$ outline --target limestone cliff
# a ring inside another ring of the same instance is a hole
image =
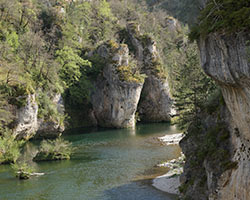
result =
[[[250,67],[249,56],[247,52],[247,45],[250,38],[249,33],[243,32],[242,33],[227,35],[218,34],[218,33],[211,34],[205,39],[201,39],[199,42],[199,46],[201,54],[201,60],[204,71],[210,76],[217,81],[221,88],[227,106],[232,116],[233,121],[231,130],[237,130],[237,135],[231,135],[231,144],[230,148],[233,153],[232,158],[233,161],[238,161],[238,168],[223,177],[219,177],[218,194],[215,199],[240,200],[245,200],[250,199],[250,191],[248,187],[250,183],[249,175],[250,171],[250,126]],[[222,185],[223,182],[227,184]]]
[[[250,199],[250,189],[249,191],[250,180],[249,176],[250,172],[250,89],[250,65],[247,45],[250,38],[248,33],[244,31],[240,33],[223,34],[221,33],[211,33],[205,38],[200,38],[198,42],[201,57],[201,61],[204,71],[216,81],[220,87],[227,107],[223,108],[225,114],[220,114],[218,120],[218,110],[216,115],[205,115],[204,120],[204,126],[213,127],[223,123],[229,135],[227,139],[218,143],[217,139],[215,144],[219,144],[216,148],[215,155],[209,154],[210,158],[209,160],[208,155],[199,160],[201,154],[209,150],[209,148],[213,147],[214,143],[209,144],[203,150],[197,147],[206,145],[205,136],[209,134],[209,129],[206,131],[200,131],[196,138],[203,138],[203,140],[198,140],[193,137],[187,137],[182,141],[181,145],[187,157],[187,162],[185,166],[183,178],[183,184],[182,189],[186,195],[198,200],[208,199],[213,200],[246,200]],[[196,162],[200,166],[197,171],[191,164]],[[221,132],[215,129],[214,132],[220,136]],[[227,151],[226,157],[223,150],[223,149]],[[216,158],[222,155],[224,156],[220,159]],[[214,121],[209,120],[212,116]],[[195,131],[189,130],[190,134]],[[200,181],[203,186],[199,185]],[[222,149],[220,152],[216,150]]]
[[[26,102],[26,105],[17,110],[16,117],[16,124],[14,132],[14,136],[18,138],[23,138],[28,139],[34,136],[38,128],[38,121],[37,117],[38,113],[38,105],[35,98],[35,94],[31,94],[33,95],[28,95]]]
[[[44,119],[38,119],[38,129],[35,136],[37,138],[55,138],[59,136],[64,130],[65,129],[64,124],[60,119],[51,119],[53,118],[46,119],[42,118]],[[63,116],[64,114],[64,103],[61,95],[59,94],[55,94],[52,98],[52,102],[56,108],[57,112],[61,115]]]
[[[162,63],[158,52],[156,47],[156,43],[150,36],[146,35],[142,35],[140,32],[139,25],[132,23],[128,23],[127,27],[129,38],[135,51],[135,56],[141,69],[142,73],[146,74],[147,77],[144,84],[140,101],[138,107],[138,111],[141,121],[156,122],[163,122],[170,121],[170,117],[173,111],[172,104],[173,104],[172,100],[170,96],[170,91],[168,81],[164,75]]]
[[[181,147],[186,157],[186,160],[184,168],[184,172],[181,177],[181,185],[180,190],[184,198],[182,199],[202,200],[213,199],[220,199],[217,192],[228,184],[227,180],[230,175],[238,166],[238,162],[233,161],[232,139],[235,134],[232,124],[232,118],[230,113],[225,105],[219,103],[217,98],[217,102],[213,102],[214,105],[209,105],[212,107],[212,111],[203,111],[199,116],[203,119],[199,125],[193,124],[188,128],[186,137],[180,142]],[[207,109],[211,110],[211,108]]]
[[[51,137],[55,137],[59,135],[64,129],[64,126],[57,121],[56,120],[48,119],[40,119],[38,116],[39,107],[36,98],[36,94],[29,94],[27,97],[25,106],[22,107],[18,109],[14,109],[16,114],[14,131],[14,136],[18,138],[19,139],[25,139],[27,140],[33,137],[40,137],[44,138]],[[57,108],[58,112],[63,113],[64,111],[64,107],[61,95],[56,94],[53,98],[53,102]]]
[[[119,44],[113,41],[109,41],[107,44],[102,45],[98,48],[97,53],[101,58],[105,60],[102,72],[98,77],[95,83],[95,89],[91,97],[91,102],[93,106],[94,114],[97,120],[98,125],[105,127],[116,127],[114,128],[135,127],[135,114],[143,85],[144,79],[137,70],[137,66],[130,62],[129,55],[129,51],[127,45],[123,44]]]

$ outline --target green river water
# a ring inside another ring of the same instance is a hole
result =
[[[174,200],[176,197],[160,191],[151,186],[151,179],[159,173],[160,174],[159,170],[154,168],[155,164],[180,156],[180,149],[178,145],[170,146],[162,146],[155,138],[169,134],[177,133],[175,127],[165,124],[154,124],[138,125],[135,130],[119,129],[92,131],[81,130],[83,131],[74,131],[69,135],[63,137],[72,142],[76,150],[71,160],[65,161],[60,161],[32,163],[37,172],[44,172],[45,175],[38,177],[33,177],[28,180],[19,180],[15,178],[9,166],[5,165],[0,166],[0,200]],[[27,147],[27,152],[31,152],[37,145],[31,142]]]

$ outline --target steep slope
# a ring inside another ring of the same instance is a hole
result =
[[[135,127],[135,114],[139,100],[142,88],[144,82],[144,78],[139,74],[134,71],[133,66],[129,57],[129,50],[126,44],[119,44],[113,41],[109,41],[109,42],[101,46],[97,49],[97,53],[101,58],[105,60],[102,72],[98,77],[95,83],[95,88],[91,98],[91,102],[93,106],[93,110],[99,126],[106,127],[124,128],[131,127]]]
[[[218,191],[218,198],[221,199],[233,200],[240,199],[250,199],[250,191],[248,188],[250,181],[249,177],[250,171],[250,164],[249,160],[250,156],[250,112],[250,64],[247,53],[247,42],[250,38],[248,33],[244,33],[227,35],[215,34],[211,34],[208,38],[199,40],[199,46],[201,54],[201,59],[203,68],[206,73],[217,81],[221,88],[227,106],[232,116],[233,120],[232,128],[236,130],[237,136],[233,135],[231,137],[232,146],[230,147],[233,153],[233,161],[238,161],[238,168],[232,171],[230,176],[227,177],[227,183]]]
[[[250,192],[249,188],[250,180],[249,176],[250,172],[250,103],[250,67],[248,42],[250,38],[248,29],[245,27],[236,31],[225,31],[229,27],[217,27],[218,30],[199,37],[198,44],[200,51],[202,67],[206,73],[215,80],[220,87],[226,104],[226,110],[228,109],[230,114],[221,118],[222,122],[227,125],[227,128],[230,134],[229,141],[220,142],[226,144],[229,152],[231,156],[215,163],[213,159],[203,159],[199,160],[199,165],[204,168],[205,184],[201,193],[195,191],[196,187],[190,187],[186,186],[184,193],[186,197],[191,195],[193,190],[194,195],[191,199],[204,199],[239,200],[245,200],[250,199]],[[191,182],[192,183],[202,179],[194,175],[198,173],[194,169],[190,170],[191,169],[189,164],[197,158],[201,152],[191,153],[186,151],[193,151],[195,146],[201,146],[205,144],[203,140],[197,141],[187,142],[187,138],[182,141],[182,146],[187,156],[187,163],[185,166],[186,173],[183,183],[190,183],[190,176],[194,178]],[[216,171],[217,166],[229,159],[230,157],[230,167],[226,167],[221,172]],[[215,122],[209,124],[206,118],[204,118],[210,127],[219,123]],[[207,1],[201,1],[203,7]],[[216,134],[220,135],[220,132],[215,130]],[[222,154],[218,152],[218,157]],[[189,181],[186,180],[189,176]],[[241,3],[247,3],[243,1]],[[211,143],[208,148],[212,145]]]
[[[138,107],[138,111],[141,121],[154,122],[163,122],[170,121],[170,117],[173,111],[173,102],[171,98],[169,84],[164,72],[162,72],[163,66],[159,53],[156,46],[156,43],[149,35],[141,35],[139,25],[135,23],[129,23],[127,26],[128,35],[133,47],[135,50],[135,56],[141,69],[141,72],[147,75],[144,83],[142,93]]]

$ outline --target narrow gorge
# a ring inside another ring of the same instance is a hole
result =
[[[120,200],[174,200],[178,198],[182,200],[250,200],[250,34],[250,0],[72,0],[0,0],[0,199],[49,199]]]

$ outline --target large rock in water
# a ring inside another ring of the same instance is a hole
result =
[[[105,44],[99,47],[97,51],[98,55],[105,59],[105,65],[103,69],[102,73],[97,79],[95,83],[95,89],[91,97],[91,102],[93,106],[94,114],[97,120],[98,125],[105,127],[123,128],[135,126],[135,114],[139,100],[144,80],[143,78],[139,78],[134,74],[132,73],[133,69],[131,69],[129,58],[129,51],[127,45],[121,45],[111,41],[110,40],[109,44]]]
[[[250,65],[248,48],[247,44],[250,39],[249,33],[243,32],[237,34],[225,35],[215,33],[210,35],[205,39],[201,39],[199,42],[199,46],[201,54],[201,60],[204,71],[215,80],[220,86],[227,106],[232,116],[233,120],[232,126],[237,134],[231,136],[232,143],[230,147],[233,154],[233,161],[238,161],[238,168],[224,174],[218,179],[218,193],[209,199],[238,200],[246,200],[250,199],[250,188],[249,190],[250,182]]]
[[[138,107],[139,116],[141,121],[154,122],[165,122],[170,121],[171,115],[174,114],[173,103],[171,98],[169,85],[167,79],[162,71],[162,63],[158,52],[156,47],[156,43],[150,36],[146,35],[141,35],[140,30],[138,25],[134,23],[129,23],[127,26],[129,37],[133,46],[135,50],[135,55],[141,68],[141,72],[147,75],[143,88],[141,98]]]

